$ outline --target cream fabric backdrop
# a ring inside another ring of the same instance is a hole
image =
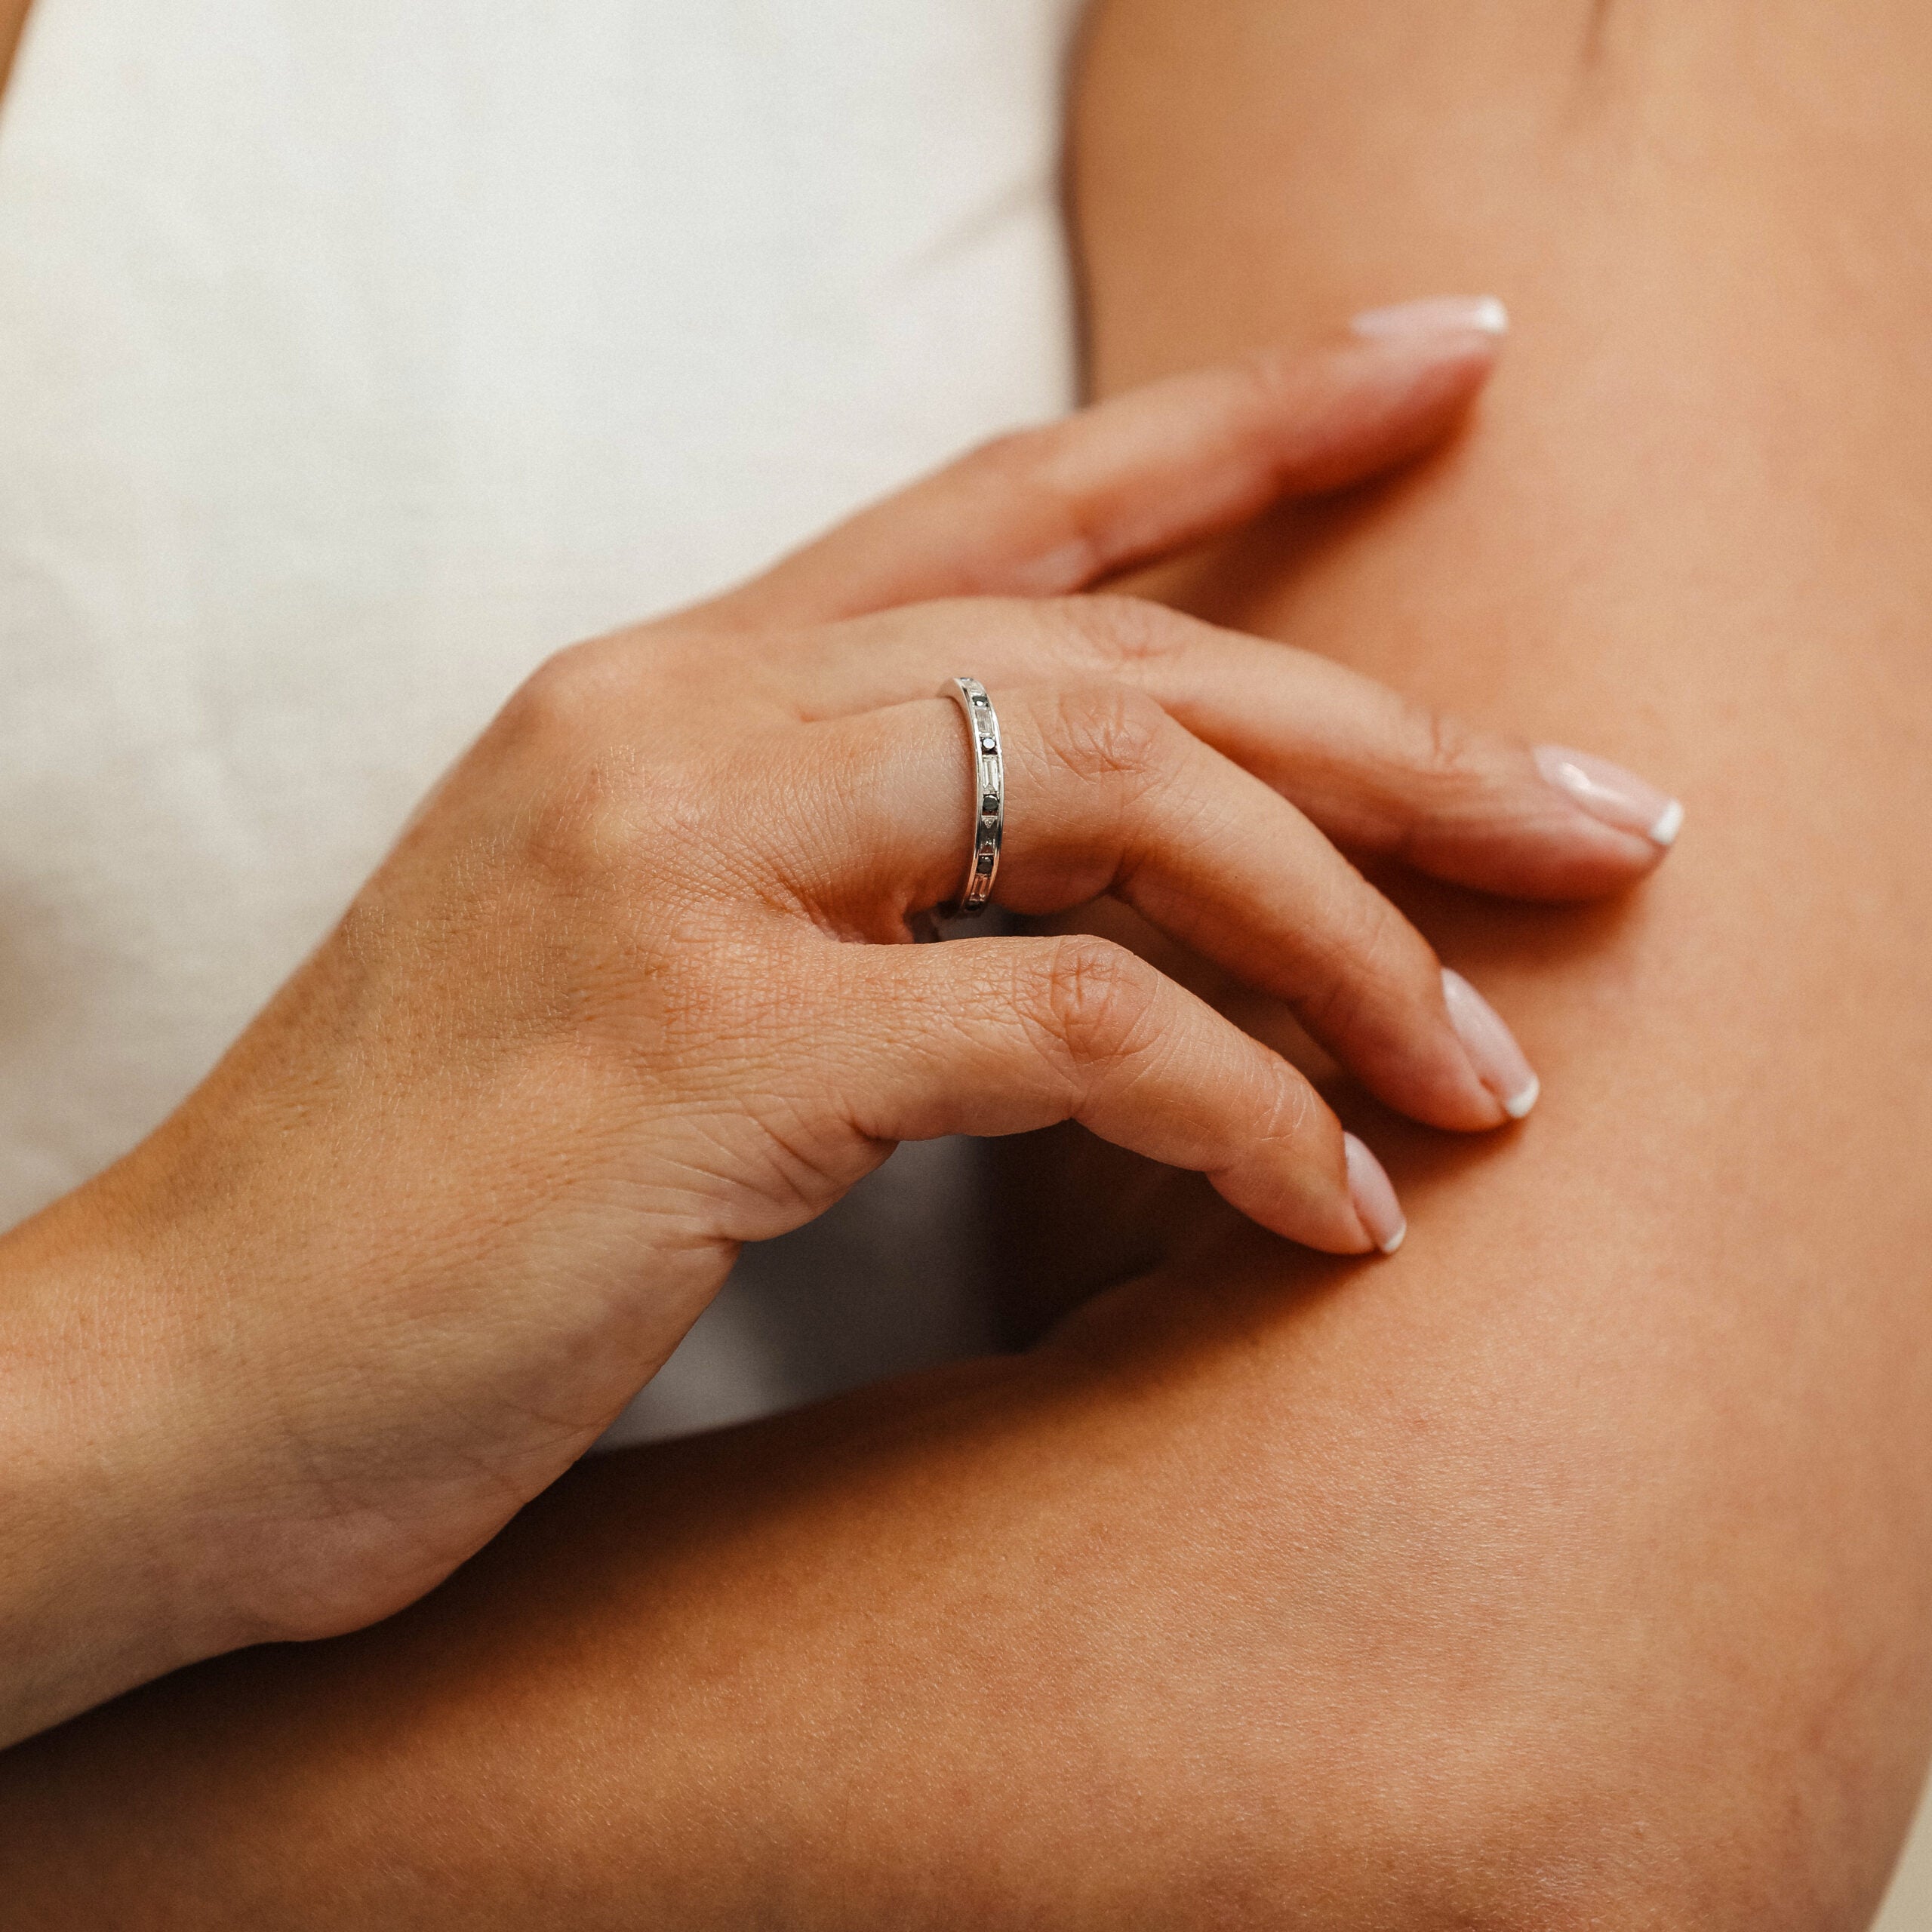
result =
[[[1932,1801],[1922,1802],[1917,1825],[1875,1932],[1932,1932]]]

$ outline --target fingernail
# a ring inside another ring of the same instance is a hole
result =
[[[1406,1235],[1406,1220],[1392,1183],[1383,1168],[1367,1146],[1354,1134],[1344,1133],[1347,1177],[1353,1205],[1363,1226],[1382,1254],[1392,1256],[1401,1246]]]
[[[1464,977],[1446,968],[1441,977],[1451,1021],[1479,1078],[1512,1120],[1521,1120],[1534,1107],[1540,1095],[1540,1082],[1515,1038],[1502,1019]]]
[[[1374,340],[1475,332],[1498,337],[1507,334],[1510,321],[1506,306],[1497,297],[1433,297],[1367,310],[1355,316],[1350,325],[1355,335]]]
[[[1592,815],[1618,829],[1638,832],[1663,850],[1672,845],[1682,827],[1684,814],[1681,803],[1622,767],[1595,755],[1558,746],[1537,746],[1534,755],[1543,776]]]

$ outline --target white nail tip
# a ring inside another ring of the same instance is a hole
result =
[[[1651,841],[1660,848],[1668,849],[1673,844],[1680,833],[1684,821],[1684,811],[1681,801],[1673,799],[1667,805],[1647,832]]]
[[[1529,1083],[1513,1096],[1500,1102],[1509,1118],[1519,1121],[1526,1117],[1537,1105],[1540,1094],[1540,1078],[1533,1075]]]
[[[1358,336],[1373,340],[1476,333],[1500,337],[1507,334],[1509,326],[1509,311],[1500,299],[1490,296],[1480,297],[1436,297],[1367,310],[1354,318],[1350,327]]]
[[[1392,1254],[1401,1244],[1407,1231],[1406,1220],[1387,1174],[1364,1143],[1352,1134],[1343,1134],[1349,1189],[1358,1222],[1371,1242],[1383,1255]]]

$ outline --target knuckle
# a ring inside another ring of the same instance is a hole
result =
[[[1174,657],[1193,643],[1201,627],[1196,621],[1147,599],[1120,593],[1102,593],[1047,600],[1041,607],[1044,617],[1069,640],[1078,657],[1123,669]]]
[[[1278,346],[1254,349],[1230,365],[1230,377],[1247,392],[1245,400],[1254,414],[1267,420],[1279,420],[1284,410],[1298,402],[1304,392],[1305,362],[1297,352]]]
[[[562,753],[587,741],[601,719],[607,719],[617,691],[618,672],[613,651],[607,641],[598,640],[569,647],[547,658],[520,686],[500,715],[499,728],[514,742],[529,744],[540,752]]]
[[[1463,795],[1487,786],[1487,779],[1481,739],[1475,731],[1451,715],[1425,706],[1413,706],[1407,710],[1406,737],[1411,746],[1410,761],[1415,771],[1436,791]]]
[[[1272,1063],[1267,1071],[1271,1084],[1256,1132],[1257,1140],[1292,1149],[1302,1144],[1321,1107],[1313,1089],[1277,1055],[1267,1055]]]
[[[1177,728],[1157,701],[1131,688],[1115,684],[1075,686],[1060,692],[1055,699],[1046,734],[1049,751],[1070,775],[1083,781],[1121,780],[1145,784],[1171,761],[1172,734]]]
[[[1061,583],[1086,581],[1104,571],[1110,561],[1106,539],[1108,518],[1089,491],[1066,478],[1061,461],[1074,426],[1062,423],[1011,432],[980,445],[965,460],[965,473],[970,484],[1002,503],[1019,503],[1055,566],[1054,575]]]
[[[555,884],[580,891],[592,891],[635,870],[650,837],[646,829],[648,804],[627,764],[610,755],[577,761],[545,783],[525,815],[524,853],[536,870]]]
[[[651,830],[665,798],[637,746],[608,733],[611,697],[608,680],[592,666],[565,654],[534,673],[507,709],[503,720],[518,758],[513,783],[518,800],[506,824],[526,863],[555,887],[577,891],[591,890],[636,870],[648,845],[667,843]]]
[[[1047,1050],[1069,1070],[1134,1057],[1152,1044],[1150,1022],[1161,987],[1155,971],[1122,946],[1091,934],[1063,937],[1031,960],[1016,1004]]]
[[[1006,485],[1026,482],[1050,466],[1058,448],[1056,426],[1045,425],[1014,429],[989,437],[974,447],[964,458],[964,466],[982,473],[988,481]]]
[[[1426,941],[1388,900],[1366,885],[1344,896],[1323,922],[1324,935],[1316,983],[1302,1004],[1305,1015],[1316,1028],[1333,1038],[1355,1032],[1374,1010],[1386,1011],[1392,1000],[1407,1005],[1426,1004],[1439,992],[1439,969]]]
[[[571,647],[546,660],[513,695],[491,729],[491,762],[496,774],[497,837],[554,890],[577,894],[608,887],[613,878],[633,878],[647,866],[668,897],[677,879],[695,877],[690,855],[710,849],[717,818],[718,775],[634,729],[644,681],[634,637],[614,636]]]

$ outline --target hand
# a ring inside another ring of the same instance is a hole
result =
[[[1183,379],[978,453],[713,605],[568,651],[542,668],[432,796],[345,920],[171,1123],[27,1235],[27,1251],[97,1305],[106,1278],[124,1314],[96,1392],[122,1540],[168,1598],[176,1662],[259,1637],[322,1635],[374,1621],[431,1587],[577,1457],[662,1361],[725,1277],[737,1249],[818,1214],[906,1137],[1012,1132],[1071,1118],[1156,1159],[1198,1170],[1266,1227],[1334,1253],[1392,1247],[1401,1217],[1381,1171],[1291,1066],[1125,950],[1084,936],[909,945],[908,918],[957,891],[972,813],[961,718],[933,691],[960,670],[989,685],[1004,729],[1009,804],[1000,900],[1046,913],[1109,893],[1295,1011],[1310,1032],[1388,1104],[1437,1128],[1479,1131],[1521,1111],[1534,1081],[1503,1027],[1334,847],[1399,856],[1442,878],[1531,897],[1587,897],[1624,886],[1657,860],[1643,811],[1561,788],[1528,750],[1452,726],[1321,660],[1127,600],[1060,595],[1226,527],[1285,493],[1343,485],[1441,437],[1487,371],[1494,340],[1452,325]]]

